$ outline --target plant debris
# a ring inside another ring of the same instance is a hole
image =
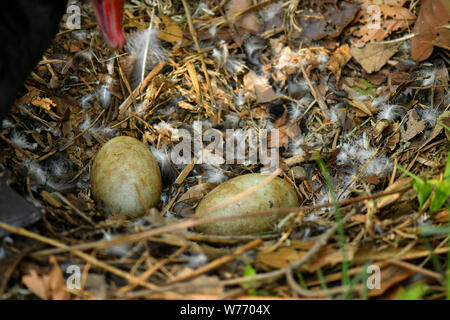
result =
[[[1,224],[10,234],[0,241],[1,298],[8,299],[212,299],[256,298],[288,299],[317,298],[396,299],[409,294],[419,280],[424,286],[419,298],[440,299],[447,298],[450,202],[445,196],[449,180],[450,97],[449,90],[450,42],[436,30],[445,19],[429,21],[430,12],[422,9],[445,1],[368,0],[352,1],[319,0],[263,1],[159,1],[127,0],[123,17],[128,46],[118,50],[107,49],[94,23],[94,9],[85,1],[70,1],[81,8],[81,29],[67,29],[64,18],[58,36],[27,80],[10,113],[0,126],[0,161],[9,177],[10,185],[45,214],[39,222],[25,229]],[[207,235],[193,232],[196,225],[217,222],[193,218],[196,205],[214,187],[234,177],[267,169],[261,159],[252,159],[249,147],[254,135],[266,134],[268,148],[277,154],[278,175],[293,187],[301,206],[254,213],[258,215],[285,214],[269,233],[240,236]],[[161,169],[164,188],[158,205],[136,220],[104,209],[93,201],[89,177],[97,151],[116,135],[137,138],[151,150]],[[222,155],[214,154],[218,141],[246,146],[242,159],[226,151]],[[324,161],[326,172],[317,165],[318,157]],[[201,136],[200,142],[187,138]],[[198,142],[196,152],[188,151]]]

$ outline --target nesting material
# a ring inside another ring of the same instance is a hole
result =
[[[95,158],[91,174],[91,186],[92,194],[96,202],[100,204],[113,213],[121,213],[133,217],[137,217],[143,215],[148,209],[157,205],[160,198],[162,188],[161,173],[158,165],[149,149],[141,142],[134,138],[126,136],[121,136],[109,140],[99,151]]]
[[[207,194],[197,207],[195,214],[196,218],[213,218],[226,216],[241,215],[266,211],[274,209],[294,207],[299,205],[297,194],[289,183],[277,177],[260,187],[252,193],[224,207],[212,212],[207,211],[221,205],[231,198],[263,182],[269,176],[260,174],[248,174],[233,178],[220,185]],[[282,215],[269,215],[263,216],[235,219],[197,226],[195,231],[209,234],[226,235],[240,235],[253,234],[272,230]]]

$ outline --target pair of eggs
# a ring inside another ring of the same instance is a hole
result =
[[[131,217],[138,217],[146,213],[148,209],[154,207],[158,204],[162,189],[162,181],[160,169],[149,148],[134,137],[120,136],[110,140],[101,148],[95,158],[91,172],[91,190],[95,201],[103,206],[109,211],[116,213],[123,213]],[[196,209],[195,216],[200,218],[212,218],[236,215],[241,215],[281,208],[286,208],[298,206],[298,199],[295,191],[289,183],[277,177],[266,183],[268,176],[260,174],[246,174],[229,180],[218,186],[210,192],[201,200]],[[197,226],[196,231],[209,234],[232,235],[252,234],[270,230],[282,216],[279,215],[269,215],[265,216],[234,219]],[[262,185],[253,192],[225,206],[226,201],[239,194],[257,185]]]

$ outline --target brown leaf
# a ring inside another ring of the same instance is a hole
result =
[[[299,251],[293,248],[284,247],[272,252],[266,252],[263,250],[260,251],[257,256],[257,261],[274,268],[282,268],[290,264],[299,259],[305,255],[305,251]]]
[[[50,99],[48,98],[43,98],[35,97],[31,102],[32,105],[42,108],[48,111],[51,111],[51,108],[57,105]]]
[[[290,120],[284,125],[280,127],[279,128],[280,132],[281,132],[285,133],[288,137],[294,140],[297,139],[301,132],[299,125],[298,126],[297,122]]]
[[[22,277],[22,282],[36,295],[42,299],[47,300],[49,299],[49,294],[47,291],[48,289],[46,283],[42,277],[40,277],[35,269],[30,269],[29,274]]]
[[[279,146],[281,146],[288,147],[289,143],[289,139],[296,140],[297,138],[301,133],[301,131],[299,125],[294,121],[288,120],[287,116],[287,112],[285,112],[282,117],[281,117],[275,121],[274,126],[279,129],[279,142],[278,140]]]
[[[31,268],[30,274],[22,276],[22,282],[35,294],[42,299],[49,300],[49,299],[56,300],[65,300],[69,297],[66,291],[66,285],[63,276],[62,272],[54,256],[50,256],[50,262],[52,265],[51,271],[47,275],[39,276],[37,268]]]
[[[392,6],[384,4],[380,5],[373,5],[369,3],[364,3],[361,8],[359,22],[365,24],[360,27],[353,27],[352,32],[356,42],[382,41],[392,33],[395,32],[401,32],[405,30],[414,22],[416,17],[406,8],[398,6]]]
[[[399,201],[404,200],[405,192],[403,195],[399,193],[395,193],[397,194],[394,194],[383,197],[377,201],[376,205],[376,209],[380,209],[385,207],[395,202]],[[409,177],[402,177],[389,186],[385,190],[385,192],[387,192],[395,190],[399,190],[405,188],[409,186],[411,182],[411,178]],[[400,200],[398,199],[403,198]]]
[[[290,247],[283,247],[273,250],[270,247],[264,248],[258,253],[257,258],[258,261],[268,266],[275,268],[281,268],[285,267],[299,259],[303,258],[308,251],[314,244],[310,242],[293,241]],[[309,272],[314,272],[320,268],[328,265],[332,266],[342,262],[342,251],[338,248],[334,248],[331,244],[322,248],[312,260],[300,268]],[[355,248],[347,245],[346,249],[348,261],[352,261]]]
[[[276,119],[274,122],[274,127],[277,128],[278,128],[286,124],[288,120],[288,114],[287,110],[285,110],[280,118]]]
[[[195,202],[201,199],[218,184],[212,183],[201,183],[203,184],[196,185],[188,189],[176,202],[187,201],[191,203],[192,202],[196,203]]]
[[[386,144],[392,152],[396,147],[397,145],[400,141],[400,133],[397,131],[396,133],[387,139]]]
[[[197,111],[198,109],[198,108],[191,104],[184,101],[179,101],[178,104],[178,106],[184,109],[193,111]]]
[[[362,264],[369,261],[380,261],[392,259],[411,260],[423,257],[429,256],[430,253],[428,249],[424,247],[416,247],[406,251],[404,247],[386,247],[376,248],[372,246],[366,246],[358,249],[354,255],[353,263],[358,264]]]
[[[364,69],[369,74],[373,72],[379,71],[385,64],[398,50],[400,45],[395,43],[388,44],[368,43],[363,46],[357,45],[353,45],[351,48],[351,53],[353,57]]]
[[[302,153],[303,154],[296,155],[287,159],[284,159],[284,163],[285,162],[287,166],[292,167],[292,166],[304,163],[310,161],[312,157],[310,155]]]
[[[264,26],[259,19],[257,14],[254,10],[240,17],[237,20],[234,24],[240,29],[247,32],[255,34],[264,31]],[[230,0],[227,4],[227,15],[232,15],[241,12],[250,8],[252,4],[250,0]]]
[[[183,34],[182,30],[175,21],[173,21],[170,17],[163,15],[161,15],[161,17],[165,26],[165,28],[159,32],[158,37],[162,40],[173,43],[179,42],[183,39]]]
[[[450,20],[450,2],[447,0],[425,0],[421,6],[417,20],[414,26],[413,32],[418,34],[418,36],[414,37],[411,42],[411,55],[413,60],[418,61],[423,61],[429,57],[432,54],[434,46],[438,46],[450,49],[450,30],[445,28],[444,25],[448,24]]]
[[[424,131],[426,127],[425,122],[424,120],[419,120],[419,116],[415,110],[412,110],[409,115],[409,118],[406,124],[407,128],[405,131],[404,127],[403,125],[400,129],[401,137],[401,141],[403,142],[411,140],[413,138]]]
[[[249,71],[244,77],[244,87],[249,91],[253,91],[256,97],[257,103],[265,103],[270,102],[279,98],[279,97],[274,91],[272,87],[268,82],[267,78],[264,76],[259,76],[253,71]]]
[[[380,180],[376,174],[372,174],[368,177],[364,178],[364,181],[370,184],[376,185],[381,182],[380,181]]]
[[[220,283],[220,279],[216,276],[201,275],[196,277],[188,282],[191,284],[184,289],[180,290],[180,292],[185,293],[196,293],[221,295],[224,293],[224,286]],[[181,278],[186,277],[192,274],[194,270],[188,267],[184,267],[176,273],[175,278]]]
[[[380,72],[378,73],[377,73],[369,75],[366,76],[366,80],[373,84],[377,86],[379,86],[385,82],[387,77],[386,75]]]
[[[70,53],[73,53],[82,51],[84,46],[83,41],[74,39],[69,41],[69,49]]]
[[[258,85],[255,85],[255,91],[257,99],[257,103],[265,103],[270,102],[279,98],[279,97],[274,91],[272,87],[273,86],[267,85],[262,86]]]
[[[257,107],[252,109],[251,112],[252,117],[255,119],[266,119],[270,116],[268,108],[265,106],[260,106],[262,107]]]
[[[34,87],[28,87],[27,85],[28,92],[24,95],[18,99],[18,104],[21,105],[26,104],[30,104],[32,100],[40,94],[40,90]]]
[[[369,104],[367,104],[361,100],[356,98],[351,99],[353,100],[348,100],[348,103],[353,107],[363,112],[363,115],[372,117],[374,112],[377,112],[377,109],[373,107]]]
[[[335,76],[336,78],[336,83],[338,83],[340,79],[342,69],[350,60],[352,56],[350,52],[350,47],[346,44],[340,47],[333,53],[328,62],[327,67]]]
[[[316,0],[312,1],[312,10],[303,15],[300,15],[298,19],[298,24],[302,29],[301,38],[312,40],[319,40],[323,38],[332,39],[338,37],[344,29],[354,18],[358,10],[358,4],[342,1],[325,1]]]
[[[416,272],[391,264],[381,269],[380,289],[371,289],[368,293],[369,297],[373,297],[382,295],[385,292],[390,288],[399,283],[407,279],[412,276]]]

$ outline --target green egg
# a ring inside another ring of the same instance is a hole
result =
[[[112,213],[125,214],[131,217],[136,217],[141,216],[146,213],[146,209],[150,209],[158,204],[160,198],[162,187],[161,173],[158,165],[151,152],[146,145],[134,138],[126,136],[119,136],[110,140],[100,149],[95,158],[91,172],[91,189],[93,197],[96,202]]]
[[[297,194],[292,186],[287,182],[282,179],[277,177],[272,180],[252,193],[241,199],[224,207],[209,213],[208,210],[223,204],[229,199],[259,184],[270,176],[259,174],[246,174],[229,180],[215,188],[202,199],[196,209],[195,214],[196,218],[212,218],[237,215],[242,215],[276,209],[295,207],[299,205]],[[276,224],[284,215],[267,215],[265,216],[252,217],[228,220],[214,223],[197,226],[195,230],[200,233],[223,235],[245,235],[258,233],[272,230]]]

